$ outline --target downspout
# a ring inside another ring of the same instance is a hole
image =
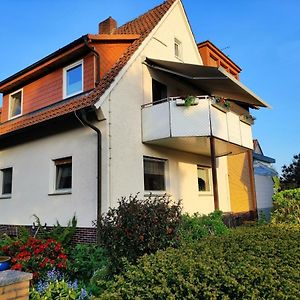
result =
[[[96,75],[95,86],[97,86],[100,82],[100,56],[98,52],[92,47],[89,44],[89,40],[87,36],[84,36],[84,44],[85,44],[87,48],[89,48],[91,52],[93,52],[94,55],[96,59]]]
[[[98,128],[88,121],[87,119],[85,110],[81,110],[80,112],[80,116],[77,115],[75,110],[75,116],[85,125],[89,127],[96,132],[97,136],[97,163],[96,161],[97,167],[97,217],[97,221],[98,219],[102,213],[102,195],[101,191],[102,183],[102,161],[101,156],[102,158],[102,134],[99,128]]]

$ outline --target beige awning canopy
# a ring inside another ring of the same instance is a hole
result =
[[[188,82],[198,87],[202,90],[210,95],[223,97],[246,103],[253,107],[266,107],[271,108],[270,105],[265,102],[259,97],[239,81],[230,74],[222,67],[213,67],[181,63],[147,58],[145,62],[149,67],[178,76],[185,79]]]

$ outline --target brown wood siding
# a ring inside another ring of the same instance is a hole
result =
[[[112,42],[114,41],[109,42],[105,41],[105,43],[94,43],[93,45],[100,56],[100,77],[103,78],[103,77],[111,68],[117,61],[127,49],[131,44],[131,42],[130,41],[118,42]]]
[[[24,115],[60,101],[63,99],[63,68],[60,68],[35,81],[30,83],[23,87],[23,101],[22,114]],[[84,91],[94,88],[94,54],[88,54],[84,59]],[[4,122],[8,120],[9,99],[9,95],[4,95],[3,100],[3,109],[2,111],[1,122]]]
[[[234,213],[251,211],[255,209],[255,202],[253,190],[253,172],[251,172],[251,162],[250,157],[248,152],[236,155],[228,156],[228,163],[229,185],[230,191],[231,211]]]

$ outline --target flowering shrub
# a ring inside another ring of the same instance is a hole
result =
[[[45,275],[48,270],[55,268],[64,270],[66,268],[67,258],[61,245],[61,244],[54,240],[50,239],[45,241],[31,237],[24,243],[16,241],[9,245],[2,247],[2,252],[6,255],[11,256],[11,270],[20,270],[33,273],[33,279],[36,280],[41,277]]]
[[[30,299],[35,300],[58,299],[75,299],[82,300],[89,299],[90,297],[85,289],[79,288],[77,280],[71,282],[65,281],[62,274],[54,269],[47,272],[45,280],[40,280],[35,287],[31,290],[30,295]]]

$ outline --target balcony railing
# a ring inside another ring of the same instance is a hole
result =
[[[169,139],[194,137],[208,137],[212,136],[223,141],[227,142],[250,149],[253,149],[251,125],[246,123],[241,120],[239,115],[229,110],[218,108],[214,103],[214,98],[209,96],[197,96],[194,104],[187,107],[182,102],[179,97],[171,97],[154,103],[150,103],[142,106],[142,136],[143,142],[154,142],[159,145],[159,141]]]

